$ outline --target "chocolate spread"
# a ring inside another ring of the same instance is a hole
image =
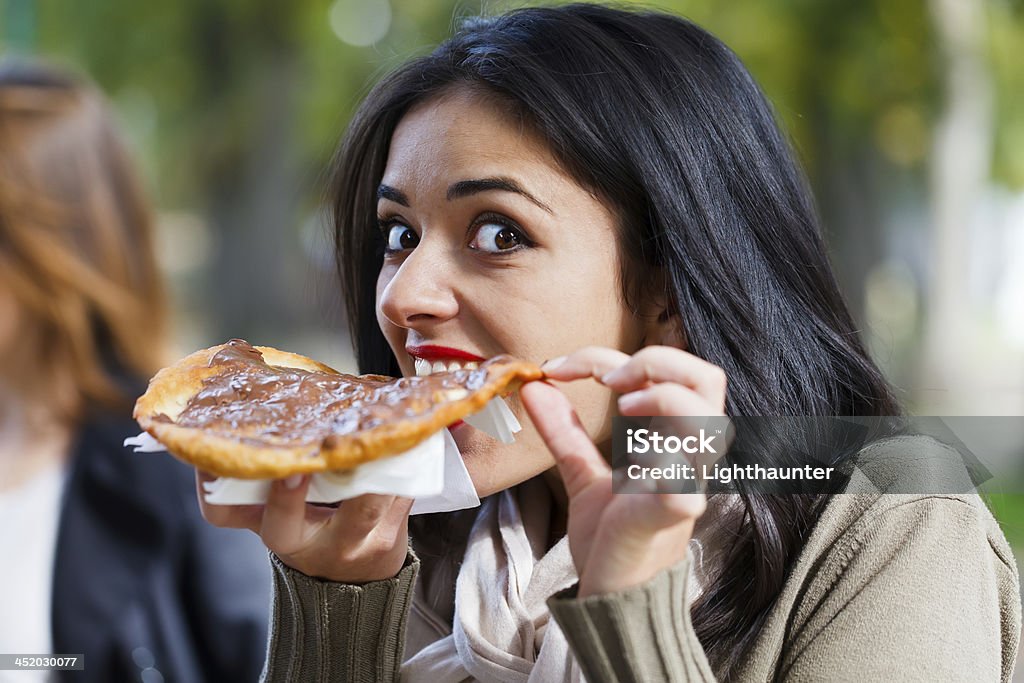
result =
[[[423,417],[443,403],[462,398],[486,384],[489,365],[499,358],[482,363],[480,367],[430,375],[395,379],[372,375],[359,377],[268,365],[260,352],[246,341],[234,339],[212,357],[209,365],[221,371],[204,380],[203,387],[188,403],[175,421],[177,425],[199,428],[250,443],[293,446],[313,444],[386,423]]]

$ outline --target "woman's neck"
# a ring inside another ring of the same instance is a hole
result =
[[[551,494],[552,499],[551,514],[547,544],[548,549],[554,546],[567,532],[568,507],[569,502],[567,493],[557,467],[554,467],[546,471],[541,475]]]
[[[68,423],[57,416],[45,406],[24,401],[21,397],[0,387],[0,492],[17,489],[40,473],[52,467],[60,466],[67,458],[71,437],[71,429]]]

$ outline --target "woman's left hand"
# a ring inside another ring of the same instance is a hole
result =
[[[552,385],[542,382],[524,384],[520,393],[526,409],[555,458],[569,498],[568,531],[570,547],[580,579],[578,596],[608,593],[639,585],[685,557],[695,523],[707,506],[704,494],[654,493],[615,494],[612,489],[612,470],[583,428],[566,396]],[[618,401],[620,414],[630,416],[724,416],[726,379],[722,369],[678,348],[651,345],[630,356],[609,348],[589,347],[544,365],[548,378],[564,382],[593,377],[621,395]]]

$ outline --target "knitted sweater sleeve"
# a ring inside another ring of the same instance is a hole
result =
[[[706,682],[716,680],[691,623],[688,597],[691,560],[689,556],[679,564],[658,574],[648,582],[624,591],[577,599],[575,586],[552,597],[548,602],[552,615],[562,630],[588,683],[612,682],[641,683],[664,681]]]
[[[337,583],[310,577],[285,565],[275,556],[271,555],[274,578],[274,587],[267,657],[261,681],[268,683],[300,681],[307,683],[326,683],[331,680],[355,683],[387,683],[398,680],[403,656],[405,634],[419,562],[410,549],[403,569],[393,578],[360,585]]]

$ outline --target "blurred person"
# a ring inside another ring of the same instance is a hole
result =
[[[108,106],[96,88],[52,67],[29,61],[0,61],[0,549],[0,653],[84,654],[85,672],[60,672],[71,681],[138,681],[143,670],[152,669],[145,680],[192,681],[253,680],[263,659],[269,577],[266,552],[257,540],[224,533],[205,524],[198,513],[191,470],[169,457],[131,453],[121,442],[140,430],[131,418],[132,402],[165,359],[168,319],[166,300],[154,254],[152,213],[134,169],[115,130]],[[47,680],[47,672],[0,671],[0,681]]]
[[[483,503],[479,509],[410,520],[411,500],[372,494],[341,502],[336,511],[304,504],[309,477],[294,477],[272,485],[266,506],[203,506],[211,523],[255,530],[274,554],[275,594],[266,681],[590,681],[1008,681],[1021,629],[1019,576],[1002,530],[976,494],[884,494],[837,479],[825,493],[775,496],[738,479],[725,494],[614,494],[607,460],[612,416],[900,416],[891,386],[868,355],[836,283],[806,181],[757,84],[731,50],[697,25],[666,13],[577,5],[524,9],[468,22],[432,53],[412,60],[379,82],[360,105],[335,159],[331,188],[339,271],[361,372],[409,377],[506,353],[543,364],[551,383],[529,382],[508,402],[525,427],[513,444],[503,444],[464,424],[450,428]],[[943,447],[923,436],[875,440],[870,452],[913,461]],[[839,449],[829,454],[838,467],[859,454]],[[785,443],[764,457],[801,457]]]

